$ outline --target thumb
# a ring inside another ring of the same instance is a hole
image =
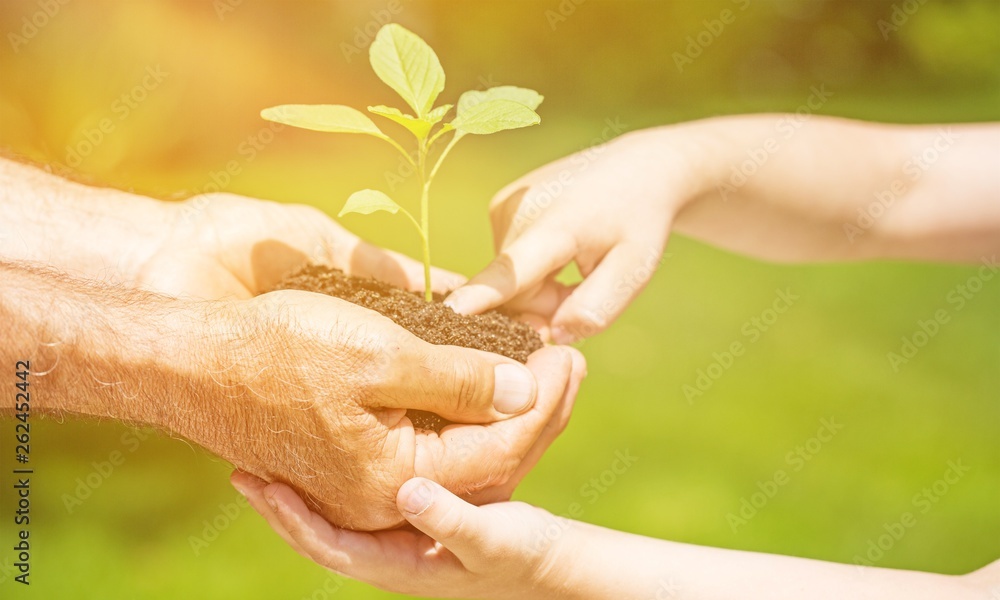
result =
[[[397,493],[397,505],[403,516],[415,527],[440,543],[468,566],[483,562],[488,556],[487,548],[496,548],[498,534],[486,513],[481,509],[462,500],[440,485],[428,479],[417,477],[406,481]]]
[[[431,411],[449,420],[462,423],[498,421],[529,410],[534,404],[538,387],[534,374],[523,364],[496,354],[454,346],[430,344],[418,339],[408,337],[387,365],[382,393],[375,401],[380,407],[418,409]]]

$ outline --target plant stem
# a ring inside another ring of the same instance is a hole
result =
[[[420,227],[422,234],[425,298],[425,302],[433,302],[431,279],[431,264],[429,234],[429,206],[428,195],[431,178],[427,177],[426,164],[427,147],[424,140],[420,141],[418,153],[418,168],[421,189],[420,210]]]
[[[463,137],[464,133],[456,130],[456,133],[442,151],[430,173],[429,179],[433,180],[444,159],[460,138]]]
[[[415,166],[413,159],[400,144],[390,137],[385,135],[375,136],[385,141],[391,145],[408,161],[411,166]]]

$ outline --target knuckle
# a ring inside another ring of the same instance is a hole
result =
[[[566,324],[567,328],[579,338],[589,337],[606,329],[610,323],[610,316],[608,312],[604,310],[595,310],[582,306],[578,306],[572,308],[567,315]]]
[[[451,375],[455,409],[461,412],[477,410],[484,407],[485,401],[484,386],[479,375],[478,369],[474,363],[466,360],[458,360],[453,363]]]
[[[466,527],[465,521],[461,515],[455,514],[454,510],[450,510],[441,518],[440,537],[441,540],[448,540],[455,539],[461,536]]]

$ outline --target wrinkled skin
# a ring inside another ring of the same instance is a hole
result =
[[[571,349],[550,347],[534,353],[527,365],[536,380],[535,403],[513,418],[492,408],[495,366],[512,360],[485,352],[427,344],[380,315],[341,300],[303,291],[264,292],[289,272],[309,262],[335,266],[353,274],[373,276],[413,290],[422,285],[421,264],[364,243],[311,207],[270,203],[226,194],[213,194],[175,205],[171,228],[138,276],[141,287],[170,295],[226,301],[212,304],[206,335],[211,377],[205,405],[173,428],[255,476],[292,485],[319,513],[337,525],[358,529],[380,529],[402,523],[393,499],[400,484],[417,474],[432,478],[473,502],[503,500],[564,426],[585,367],[581,355]],[[459,423],[437,434],[416,432],[404,413],[407,408],[430,410]],[[460,276],[436,270],[433,283],[442,292],[463,282]]]

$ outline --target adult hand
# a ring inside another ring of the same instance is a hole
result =
[[[581,354],[570,348],[546,347],[529,357],[528,367],[538,380],[538,395],[534,406],[524,414],[491,423],[449,425],[439,433],[416,431],[400,411],[384,407],[385,401],[346,403],[342,412],[327,411],[330,421],[342,421],[322,433],[340,443],[304,440],[311,449],[307,454],[309,470],[295,482],[311,496],[310,504],[328,520],[349,529],[378,529],[398,525],[402,519],[395,507],[395,493],[403,482],[415,476],[429,477],[473,503],[479,504],[509,499],[515,487],[567,424],[580,382],[585,375],[585,364]],[[234,482],[239,486],[241,481],[286,481],[282,474],[263,472],[246,463],[234,462],[243,472],[234,473]],[[302,455],[298,448],[279,448],[272,450],[286,454],[292,451]],[[392,378],[402,380],[407,371],[394,369]],[[446,406],[438,406],[447,415]]]
[[[222,424],[192,427],[188,434],[239,468],[269,481],[286,481],[305,494],[316,509],[331,521],[353,529],[381,529],[401,522],[392,500],[401,482],[417,474],[431,476],[467,498],[482,502],[508,497],[514,486],[565,424],[583,370],[582,359],[577,352],[552,346],[535,352],[525,366],[495,354],[423,342],[379,315],[341,301],[306,292],[284,291],[262,295],[237,308],[236,321],[246,324],[236,337],[251,346],[236,353],[233,374],[224,386],[232,391],[218,411]],[[440,433],[415,430],[404,411],[408,408],[427,410],[462,423],[445,427]],[[225,435],[198,435],[213,430]]]
[[[59,178],[43,170],[0,158],[0,260],[19,261],[52,267],[75,277],[140,288],[157,293],[205,299],[245,299],[273,288],[281,278],[309,262],[332,266],[356,275],[371,276],[408,289],[423,289],[422,266],[407,257],[369,245],[343,229],[317,208],[301,205],[283,204],[224,193],[204,194],[182,202],[164,202],[115,189],[92,187]],[[435,291],[445,292],[461,284],[465,278],[435,268],[431,276]]]
[[[212,299],[224,297],[246,298],[267,291],[291,272],[309,263],[331,266],[353,275],[372,277],[409,290],[423,290],[422,264],[400,254],[373,246],[347,231],[320,210],[310,206],[271,202],[225,193],[214,193],[195,197],[169,207],[172,213],[166,235],[159,241],[153,255],[139,267],[138,284],[153,291]],[[435,268],[431,271],[434,291],[447,292],[464,283],[465,277]]]
[[[357,528],[382,528],[401,521],[391,502],[397,485],[417,471],[435,473],[453,489],[486,500],[506,493],[528,463],[537,459],[536,442],[550,433],[555,404],[532,410],[538,388],[566,390],[572,370],[537,358],[527,367],[495,354],[427,344],[376,313],[337,299],[307,292],[283,291],[256,295],[300,263],[323,262],[405,284],[421,281],[419,265],[359,242],[316,210],[219,194],[190,204],[199,212],[185,213],[171,205],[112,190],[100,190],[67,182],[30,167],[0,161],[0,212],[24,218],[24,229],[1,236],[0,268],[5,280],[0,302],[6,332],[5,356],[37,356],[51,392],[39,410],[101,416],[161,427],[203,445],[240,468],[271,480],[290,482],[334,522]],[[437,435],[416,432],[404,414],[408,408],[430,410],[459,423],[491,423],[528,410],[514,425],[471,429],[457,425]],[[32,209],[62,202],[66,211],[43,211],[32,221]],[[569,356],[550,349],[538,356],[558,355],[569,366]],[[439,271],[435,283],[446,286],[450,276]]]

